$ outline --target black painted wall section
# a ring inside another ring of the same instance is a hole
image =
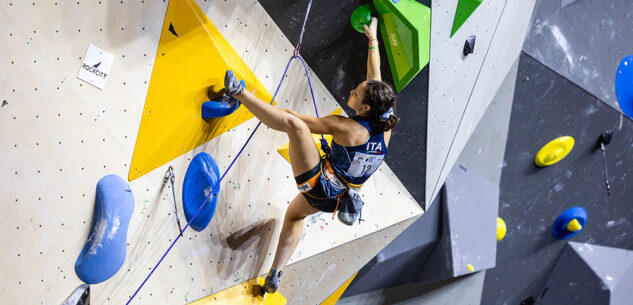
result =
[[[553,221],[562,211],[573,206],[581,206],[589,212],[588,225],[577,235],[569,240],[633,250],[633,184],[630,180],[633,176],[633,122],[572,83],[522,52],[515,92],[505,156],[506,167],[502,171],[499,215],[507,223],[507,234],[504,240],[498,243],[497,268],[487,271],[482,304],[517,304],[531,296],[536,300],[556,261],[566,243],[552,238],[551,231]],[[543,145],[555,138],[564,135],[575,137],[575,145],[571,153],[559,163],[546,168],[537,168],[533,162],[534,155]],[[611,196],[607,197],[604,182],[603,160],[600,150],[595,150],[598,138],[602,132],[610,129],[615,132],[612,142],[607,148],[607,163],[612,190]]]
[[[350,25],[350,17],[354,9],[360,5],[372,2],[355,0],[345,1],[319,0],[313,2],[306,28],[300,53],[349,116],[354,114],[347,105],[347,99],[351,91],[366,78],[367,39],[364,34],[356,32]],[[386,162],[415,199],[423,206],[424,195],[426,155],[426,132],[428,89],[428,65],[405,89],[398,94],[396,113],[402,120],[393,131]],[[293,44],[298,43],[308,1],[262,0],[261,4],[279,27]],[[381,41],[381,69],[383,80],[393,84],[391,74],[384,47]],[[419,1],[430,7],[429,0]]]

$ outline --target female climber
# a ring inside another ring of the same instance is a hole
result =
[[[339,208],[349,203],[350,197],[344,194],[355,192],[376,170],[381,163],[387,151],[392,129],[400,119],[394,114],[396,95],[391,86],[381,81],[380,62],[377,35],[377,19],[373,17],[370,26],[364,26],[369,42],[367,66],[367,79],[350,92],[347,105],[357,113],[351,118],[335,115],[317,118],[312,116],[298,114],[291,110],[275,107],[259,99],[251,93],[245,90],[232,71],[228,70],[225,77],[225,90],[228,95],[238,99],[242,104],[264,124],[273,129],[287,133],[289,140],[289,154],[292,169],[300,194],[295,197],[287,209],[273,265],[263,287],[266,292],[273,293],[278,289],[281,272],[295,250],[302,235],[304,218],[318,212],[336,213]],[[333,136],[331,154],[322,160],[311,134],[328,134]],[[344,216],[339,211],[339,219],[350,226],[358,217],[358,213]]]

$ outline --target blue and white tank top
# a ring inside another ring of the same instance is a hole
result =
[[[353,116],[352,118],[368,130],[370,136],[366,143],[356,146],[341,146],[332,140],[332,152],[329,160],[334,171],[352,187],[358,187],[364,183],[378,168],[383,161],[387,151],[387,147],[384,138],[384,131],[379,130],[375,123],[360,116]]]

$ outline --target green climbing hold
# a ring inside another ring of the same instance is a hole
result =
[[[373,10],[373,5],[369,4],[365,4],[356,8],[353,12],[351,16],[351,24],[354,29],[360,33],[364,33],[363,24],[368,26],[371,22],[371,17]]]
[[[482,0],[459,0],[455,15],[452,29],[451,34],[451,38],[466,21],[472,14],[482,2]]]

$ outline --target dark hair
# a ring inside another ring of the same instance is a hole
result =
[[[388,83],[377,80],[367,80],[365,87],[365,91],[363,103],[371,107],[370,112],[370,118],[374,119],[377,123],[379,128],[382,130],[387,131],[395,127],[399,120],[395,112],[396,100],[396,94],[393,88]],[[379,117],[393,107],[393,112],[386,121]]]

